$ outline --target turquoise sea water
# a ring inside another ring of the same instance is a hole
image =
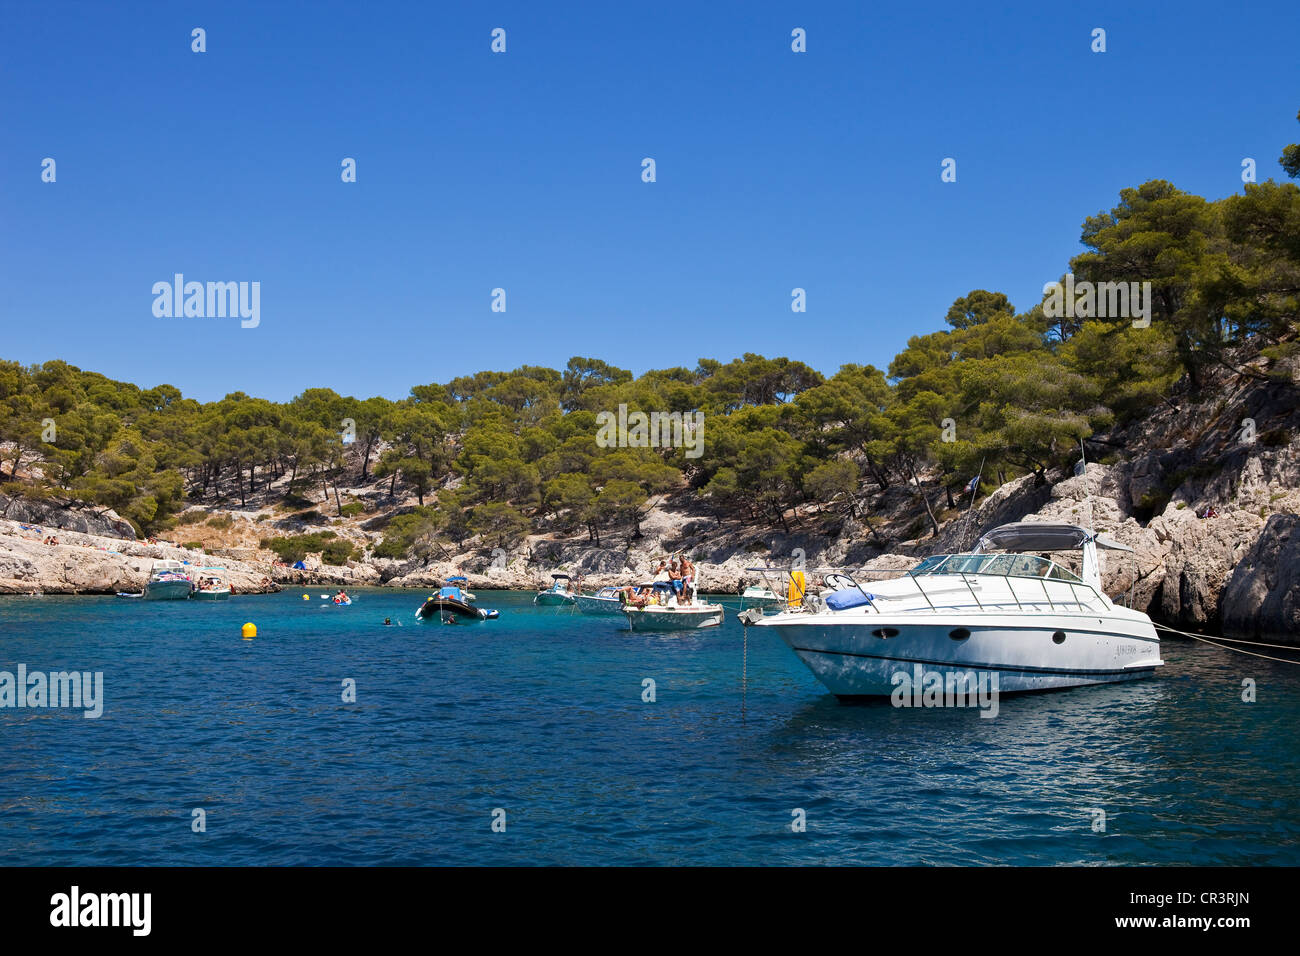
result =
[[[359,590],[351,607],[325,606],[321,588],[207,604],[90,597],[0,598],[0,669],[103,671],[104,714],[93,721],[74,711],[0,709],[0,864],[1106,864],[1300,864],[1300,669],[1182,642],[1165,641],[1163,673],[1147,682],[1003,699],[996,719],[982,719],[975,710],[920,710],[836,702],[777,638],[751,630],[746,665],[741,628],[730,613],[725,626],[683,636],[631,634],[620,621],[531,606],[531,595],[482,592],[478,603],[503,611],[500,620],[453,626],[414,620],[423,592]],[[1257,681],[1257,703],[1241,702],[1242,679]],[[193,809],[206,810],[206,833],[191,832]],[[791,832],[794,809],[806,812],[807,832]],[[1106,832],[1093,832],[1093,808],[1106,810]],[[356,703],[342,702],[342,681],[356,682]],[[642,702],[644,678],[655,680],[656,701]],[[240,639],[244,621],[258,624],[257,639]],[[491,830],[497,808],[505,811],[505,833]]]

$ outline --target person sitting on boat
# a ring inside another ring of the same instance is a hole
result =
[[[334,603],[339,604],[351,602],[344,589],[340,589],[334,598]]]
[[[646,607],[650,603],[649,592],[653,589],[647,588],[630,589],[627,602],[629,606],[640,608]]]

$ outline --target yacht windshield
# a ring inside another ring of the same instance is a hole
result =
[[[1045,577],[1078,583],[1082,583],[1076,575],[1046,558],[1030,554],[1005,553],[1001,554],[970,554],[936,555],[924,559],[909,574],[916,575],[956,574],[977,574],[1022,577]]]

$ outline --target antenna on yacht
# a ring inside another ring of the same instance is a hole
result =
[[[1090,535],[1095,537],[1096,533],[1094,524],[1093,507],[1086,467],[1087,466],[1086,449],[1083,437],[1080,440],[1082,469],[1085,491],[1085,496],[1088,506],[1089,528]]]

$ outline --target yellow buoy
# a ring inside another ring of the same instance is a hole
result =
[[[248,622],[242,626],[241,632],[244,639],[251,639],[257,636],[257,629],[255,624]]]
[[[308,601],[310,600],[310,596],[308,594],[304,594],[303,596],[303,600]]]

